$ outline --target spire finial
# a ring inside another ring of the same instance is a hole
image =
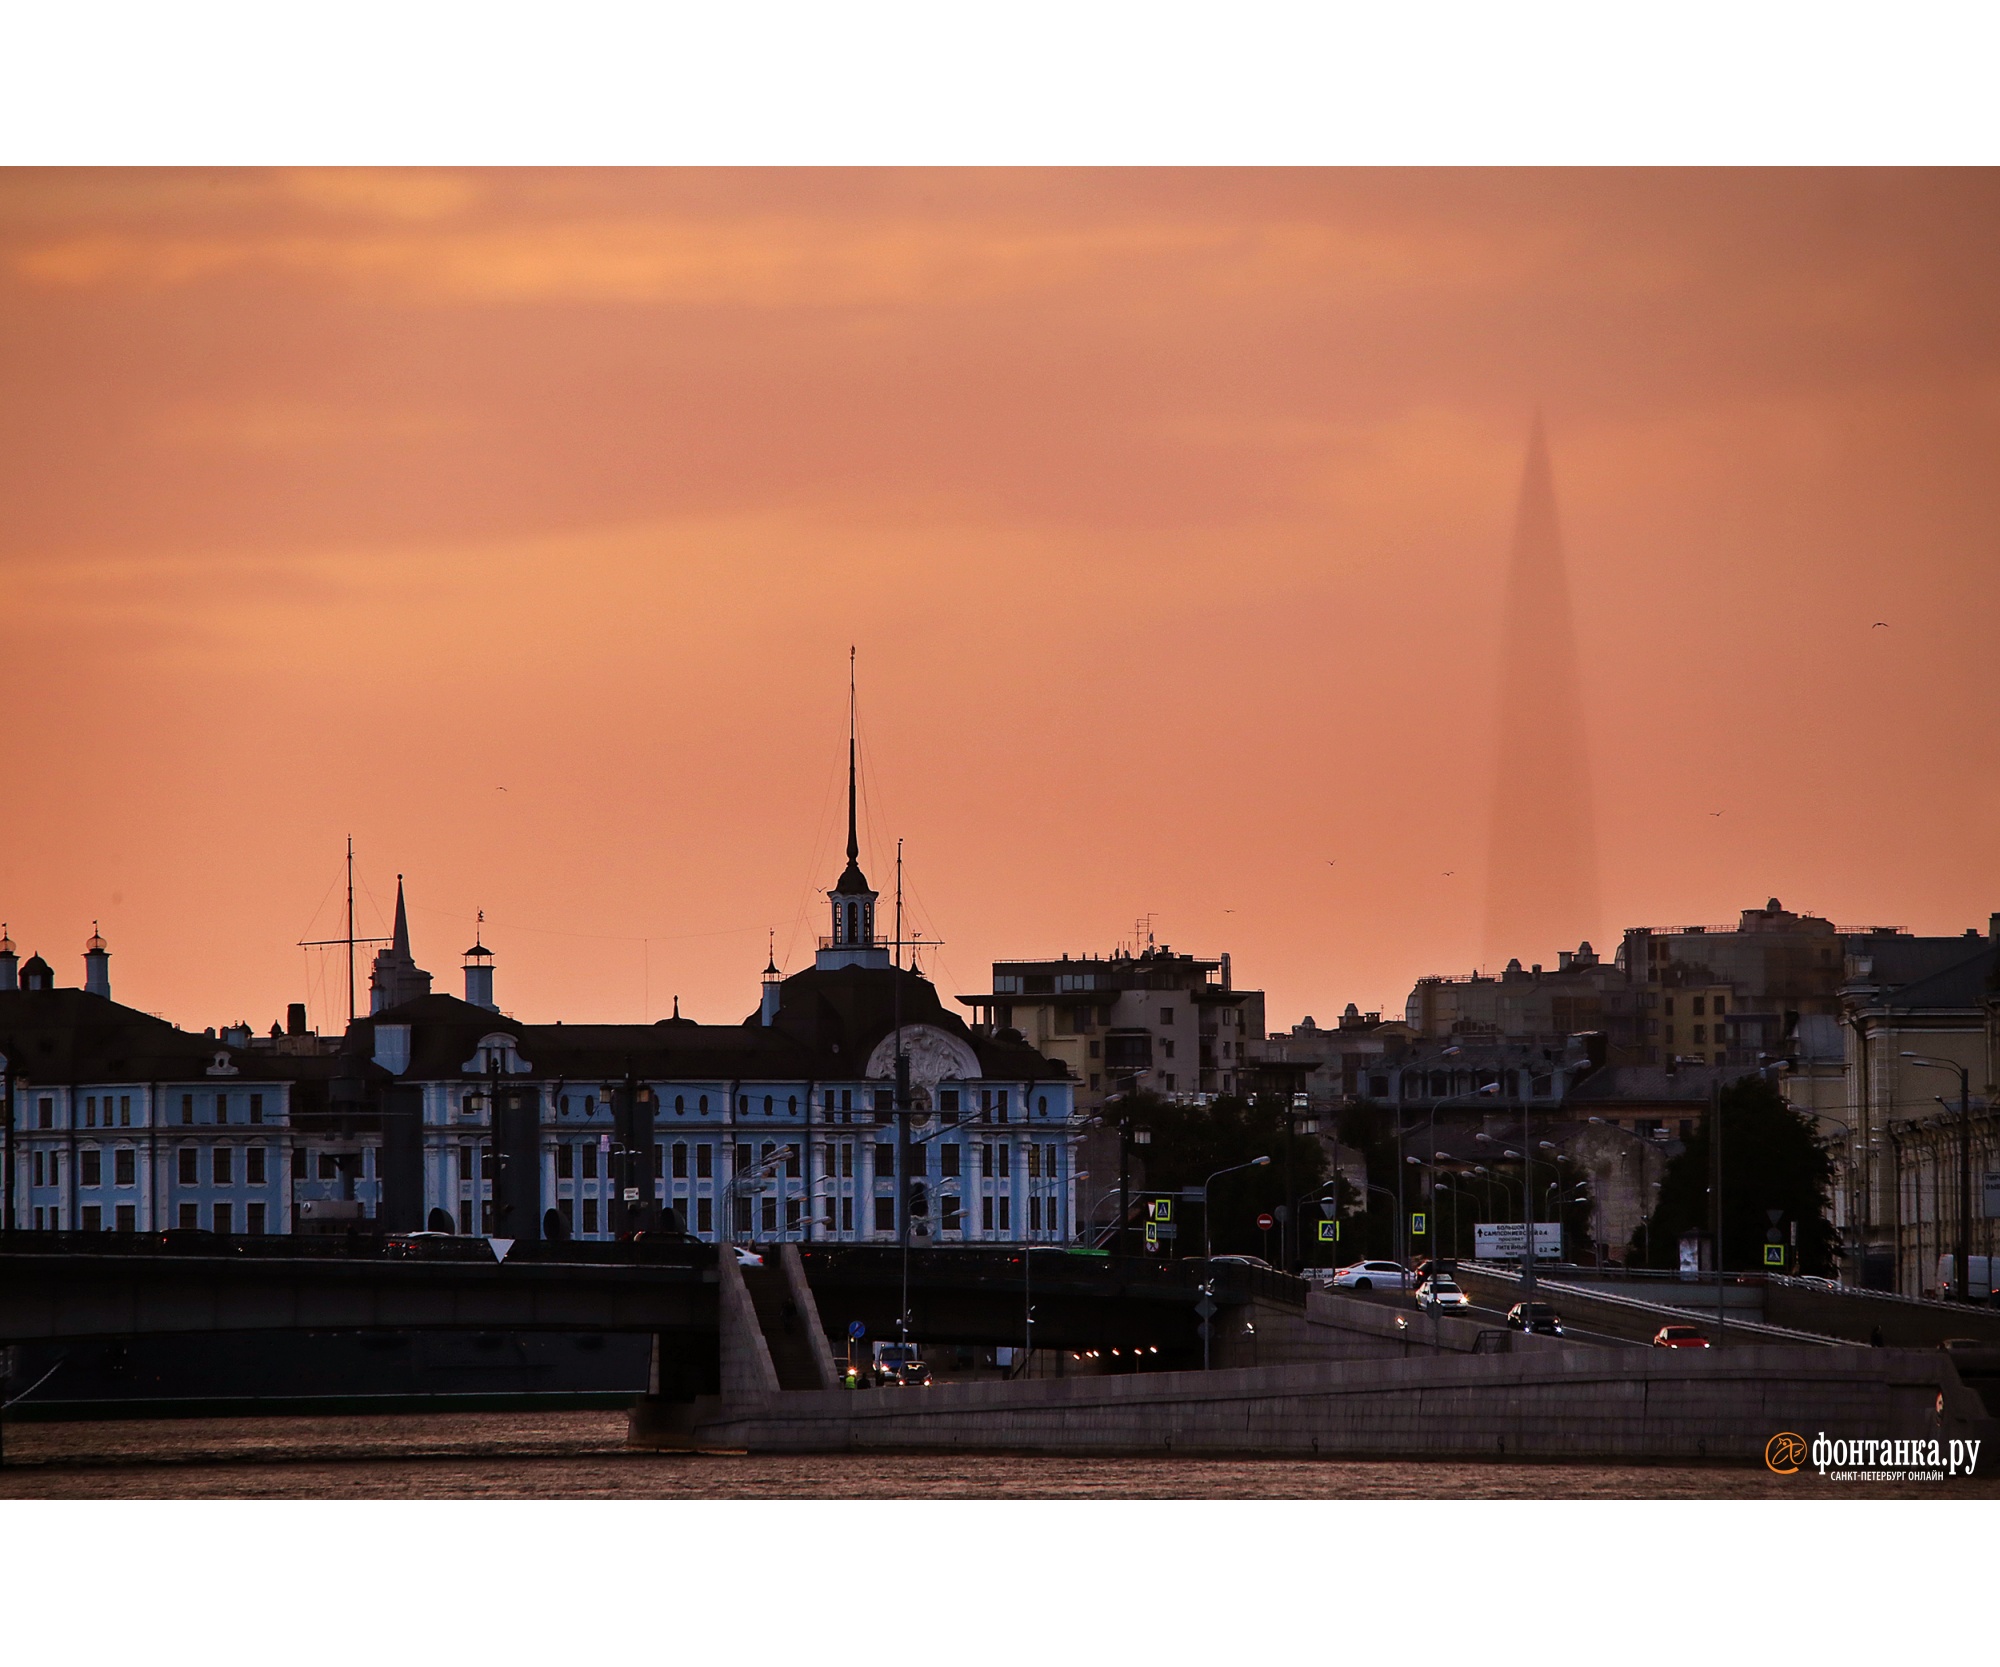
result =
[[[392,931],[392,950],[396,956],[407,959],[410,955],[410,942],[403,883],[403,875],[399,873],[394,923]]]
[[[680,1013],[677,994],[673,998],[673,1018],[677,1020],[681,1017]]]

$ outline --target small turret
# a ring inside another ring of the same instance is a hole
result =
[[[93,920],[93,933],[86,945],[84,956],[86,967],[85,991],[109,1000],[111,993],[108,965],[109,959],[108,947],[98,931],[98,923]]]
[[[483,909],[479,913],[474,945],[465,951],[464,966],[465,1001],[469,1004],[497,1012],[493,989],[493,953],[483,945]]]
[[[782,976],[775,963],[774,932],[771,936],[770,951],[762,977],[762,988],[760,1014],[762,1024],[767,1027],[774,1023],[782,1002]]]
[[[0,923],[0,990],[11,991],[19,988],[19,963],[16,947],[4,923]]]

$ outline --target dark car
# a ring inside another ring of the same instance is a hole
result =
[[[1511,1328],[1527,1332],[1559,1336],[1564,1334],[1560,1317],[1553,1305],[1542,1301],[1516,1303],[1508,1312],[1507,1325]]]
[[[392,1235],[384,1242],[384,1255],[390,1259],[461,1260],[492,1261],[492,1250],[487,1241],[481,1238],[429,1231]]]

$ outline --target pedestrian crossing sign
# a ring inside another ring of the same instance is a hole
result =
[[[1783,1267],[1785,1260],[1785,1246],[1781,1244],[1768,1244],[1763,1247],[1764,1255],[1764,1264],[1768,1267]]]
[[[1335,1220],[1323,1220],[1318,1223],[1318,1241],[1324,1243],[1330,1243],[1337,1242],[1339,1237],[1339,1222]]]

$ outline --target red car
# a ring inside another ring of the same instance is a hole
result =
[[[1672,1349],[1687,1348],[1707,1349],[1710,1345],[1709,1341],[1699,1329],[1690,1325],[1667,1325],[1660,1328],[1651,1339],[1653,1346]]]

